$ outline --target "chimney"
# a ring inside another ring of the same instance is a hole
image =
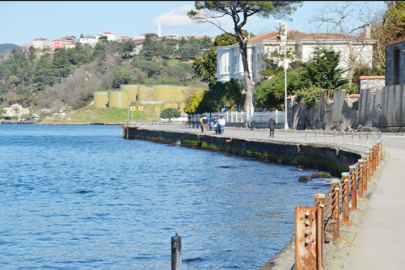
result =
[[[365,38],[369,38],[370,40],[371,36],[371,29],[370,24],[366,24],[364,27],[364,34]]]

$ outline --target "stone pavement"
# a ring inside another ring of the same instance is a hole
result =
[[[376,186],[370,197],[363,219],[362,223],[360,224],[355,237],[348,248],[347,255],[342,262],[331,269],[342,269],[393,270],[405,269],[405,217],[404,213],[405,207],[405,182],[404,178],[405,174],[405,137],[401,136],[386,136],[386,155],[385,166],[376,182]]]

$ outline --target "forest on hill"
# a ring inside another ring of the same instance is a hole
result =
[[[37,50],[31,47],[28,52],[14,49],[9,57],[0,63],[0,102],[2,106],[7,106],[18,102],[24,106],[32,109],[53,108],[59,108],[63,106],[71,106],[75,109],[85,106],[93,99],[93,92],[120,88],[120,84],[164,84],[206,86],[199,79],[195,78],[192,63],[195,58],[203,54],[204,50],[209,49],[211,45],[211,38],[197,39],[193,38],[176,40],[172,39],[164,39],[160,42],[154,42],[150,39],[155,34],[148,34],[143,42],[140,50],[135,55],[136,47],[132,41],[119,42],[102,40],[94,47],[77,43],[75,49],[67,49],[57,48],[52,54],[49,49]]]
[[[18,45],[14,44],[7,43],[5,44],[0,44],[0,54],[2,54],[8,50],[19,49],[21,48]]]

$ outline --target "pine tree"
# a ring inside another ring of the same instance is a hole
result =
[[[306,86],[312,85],[327,90],[331,90],[335,91],[347,83],[347,79],[343,79],[343,74],[347,71],[339,67],[340,53],[328,49],[324,47],[316,47],[314,51],[314,55],[311,61],[308,63],[303,62],[302,64],[304,68],[303,77],[305,81]]]

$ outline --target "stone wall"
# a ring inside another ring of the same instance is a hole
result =
[[[405,127],[405,106],[404,102],[405,94],[405,85],[396,85],[394,86],[388,86],[381,89],[373,91],[370,89],[362,90],[360,93],[359,115],[358,120],[359,124],[365,126],[386,128],[393,127]]]
[[[309,108],[305,105],[301,103],[301,99],[293,108],[293,123],[292,128],[300,130],[307,129],[325,129],[330,130],[335,129],[339,131],[356,127],[357,125],[357,112],[353,107],[349,107],[345,100],[345,91],[333,92],[333,102],[328,103],[324,92],[321,94],[320,103],[318,108]]]
[[[385,86],[385,76],[360,76],[359,79],[359,92],[360,90],[371,89],[380,89]]]
[[[240,139],[194,134],[184,132],[164,131],[159,131],[140,128],[129,128],[129,139],[140,139],[166,143],[173,143],[180,142],[181,145],[202,149],[226,152],[237,155],[255,157],[261,160],[266,161],[283,164],[294,165],[300,165],[306,168],[311,169],[325,170],[329,172],[333,175],[339,177],[343,171],[348,171],[349,166],[355,164],[361,156],[360,153],[344,150],[334,147],[312,144],[287,143]]]

